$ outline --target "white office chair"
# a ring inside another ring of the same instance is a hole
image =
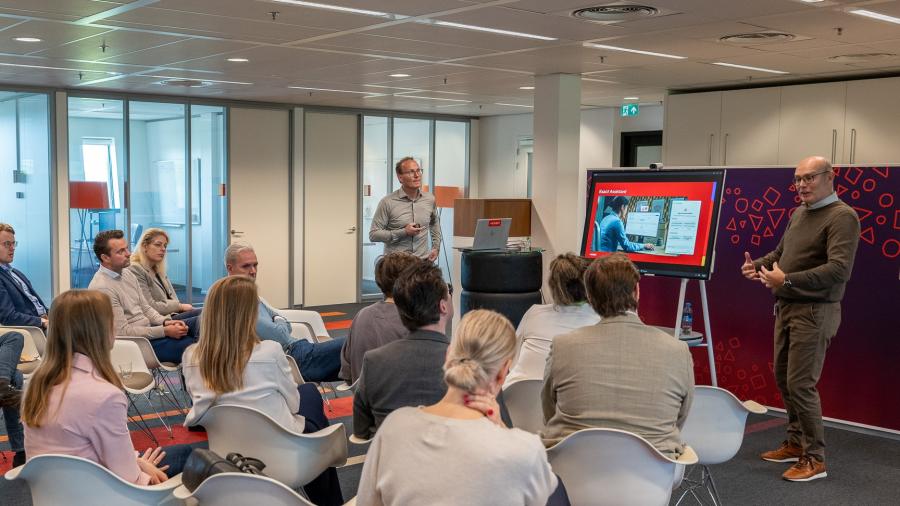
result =
[[[269,506],[315,506],[309,501],[277,480],[265,476],[242,473],[222,473],[211,476],[202,482],[192,493],[183,485],[178,487],[174,493],[175,498],[181,500],[184,504],[211,505],[218,506],[259,504]]]
[[[6,480],[22,480],[28,484],[34,506],[56,506],[62,504],[77,506],[114,505],[123,506],[157,504],[171,502],[174,489],[182,484],[179,475],[160,484],[149,486],[140,486],[127,482],[107,469],[87,459],[65,455],[48,454],[33,457],[23,466],[16,467],[5,474]]]
[[[292,377],[297,384],[301,385],[305,383],[305,381],[294,358],[290,355],[286,355],[291,371]]]
[[[175,393],[176,389],[169,376],[169,374],[175,373],[180,375],[181,369],[181,365],[168,362],[161,362],[155,352],[149,340],[145,337],[125,336],[117,336],[116,339],[131,341],[135,343],[140,350],[146,366],[150,370],[154,377],[160,398],[164,399],[168,402],[176,409],[186,415],[188,411],[188,407],[182,405]]]
[[[111,360],[113,368],[119,373],[131,408],[137,413],[139,420],[133,420],[140,430],[145,433],[158,447],[159,441],[151,430],[142,413],[134,401],[134,396],[140,395],[146,397],[152,409],[152,404],[149,393],[157,386],[152,374],[145,362],[141,351],[136,343],[130,340],[117,338],[114,342],[111,352]],[[163,417],[156,412],[157,416],[171,436],[173,432]],[[131,371],[130,376],[126,378],[122,371]]]
[[[235,452],[262,460],[266,465],[265,474],[296,490],[310,482],[327,468],[345,465],[347,458],[347,440],[344,424],[336,424],[314,433],[303,434],[284,427],[261,411],[243,406],[224,404],[215,406],[205,413],[199,423],[206,428],[210,449],[221,455]]]
[[[319,313],[315,311],[307,310],[290,309],[288,310],[278,310],[279,313],[291,323],[292,331],[296,330],[297,334],[291,333],[298,338],[306,338],[312,342],[316,343],[332,339],[325,326],[324,321]],[[307,331],[304,334],[303,328]]]
[[[691,446],[697,454],[701,475],[698,481],[692,478],[694,467],[683,480],[684,490],[678,500],[677,505],[690,493],[701,505],[703,502],[697,493],[700,489],[705,490],[715,504],[722,504],[714,481],[708,466],[728,461],[738,452],[742,444],[747,417],[749,413],[764,414],[768,409],[752,400],[742,402],[730,392],[720,388],[708,386],[696,386],[692,405],[681,433],[683,441]]]
[[[8,330],[15,330],[17,329],[25,332],[29,335],[38,355],[43,356],[46,348],[46,337],[42,329],[38,327],[28,326],[0,326],[0,334],[4,333]]]
[[[677,461],[662,454],[643,438],[627,431],[612,429],[593,428],[581,430],[571,434],[548,450],[548,458],[556,474],[562,479],[572,504],[589,504],[593,506],[639,506],[668,505],[673,486],[677,478],[677,466],[697,463],[697,456],[690,447],[686,447],[683,455]]]
[[[532,379],[528,380],[521,380],[511,384],[503,390],[503,401],[509,414],[510,419],[514,427],[533,433],[538,433],[544,428],[544,424],[541,400],[541,391],[543,384],[543,380]]]
[[[12,332],[21,335],[23,339],[23,347],[20,360],[16,368],[22,373],[26,384],[41,362],[42,353],[39,350],[31,332],[30,328],[35,329],[39,332],[41,330],[31,327],[8,327],[4,326],[0,328],[0,335]],[[21,360],[27,356],[27,362]]]

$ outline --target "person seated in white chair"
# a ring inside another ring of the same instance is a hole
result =
[[[387,416],[374,438],[367,454],[358,489],[357,503],[361,505],[403,506],[408,505],[545,505],[560,483],[549,465],[546,452],[537,436],[518,429],[507,428],[500,419],[496,397],[504,381],[516,348],[516,338],[511,324],[504,316],[489,310],[474,310],[465,315],[448,350],[443,368],[447,392],[435,405],[399,408]],[[550,504],[568,504],[566,499]],[[564,488],[560,488],[560,495],[565,497]]]
[[[556,336],[568,333],[579,328],[599,323],[600,318],[587,301],[583,278],[591,261],[571,253],[565,253],[555,258],[550,265],[550,274],[548,282],[553,300],[553,304],[534,304],[524,315],[516,331],[520,344],[519,352],[504,385],[504,388],[515,382],[528,379],[543,379],[546,359],[550,352],[551,343]]]
[[[160,314],[167,315],[176,320],[183,320],[200,315],[202,310],[189,304],[181,303],[177,296],[175,289],[166,273],[166,260],[169,237],[166,231],[159,228],[149,228],[143,234],[137,244],[136,251],[132,252],[129,269],[135,276],[145,299]]]

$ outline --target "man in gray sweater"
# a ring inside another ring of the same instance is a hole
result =
[[[788,414],[788,437],[778,449],[761,453],[762,460],[774,462],[797,462],[782,475],[787,481],[808,481],[826,477],[824,431],[820,400],[816,385],[823,369],[826,351],[839,326],[841,314],[840,303],[852,270],[860,234],[859,218],[853,208],[839,200],[833,188],[834,172],[830,163],[824,157],[814,156],[802,160],[795,169],[794,184],[802,203],[791,216],[784,234],[775,250],[753,261],[746,251],[742,272],[747,279],[759,281],[772,290],[776,300],[774,375]]]
[[[179,364],[184,350],[196,341],[199,331],[199,322],[197,317],[191,318],[181,321],[159,314],[144,297],[134,274],[127,268],[130,264],[130,252],[122,230],[108,230],[96,234],[93,247],[94,252],[101,265],[87,288],[105,292],[111,299],[114,319],[114,331],[117,336],[134,336],[145,337],[149,339],[160,361]]]

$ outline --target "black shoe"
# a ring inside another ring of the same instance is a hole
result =
[[[206,430],[203,426],[199,425],[192,425],[186,429],[190,432],[206,432]]]
[[[19,407],[21,400],[22,391],[11,386],[8,379],[0,379],[0,407]]]
[[[26,455],[24,450],[15,452],[12,462],[12,467],[17,467],[26,464]]]

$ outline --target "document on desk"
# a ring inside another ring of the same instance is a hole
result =
[[[695,250],[701,205],[701,200],[677,200],[671,202],[671,212],[665,250],[667,254],[680,254],[693,255]]]
[[[658,236],[658,230],[660,213],[646,212],[628,212],[625,228],[626,234],[639,236],[654,237]]]

